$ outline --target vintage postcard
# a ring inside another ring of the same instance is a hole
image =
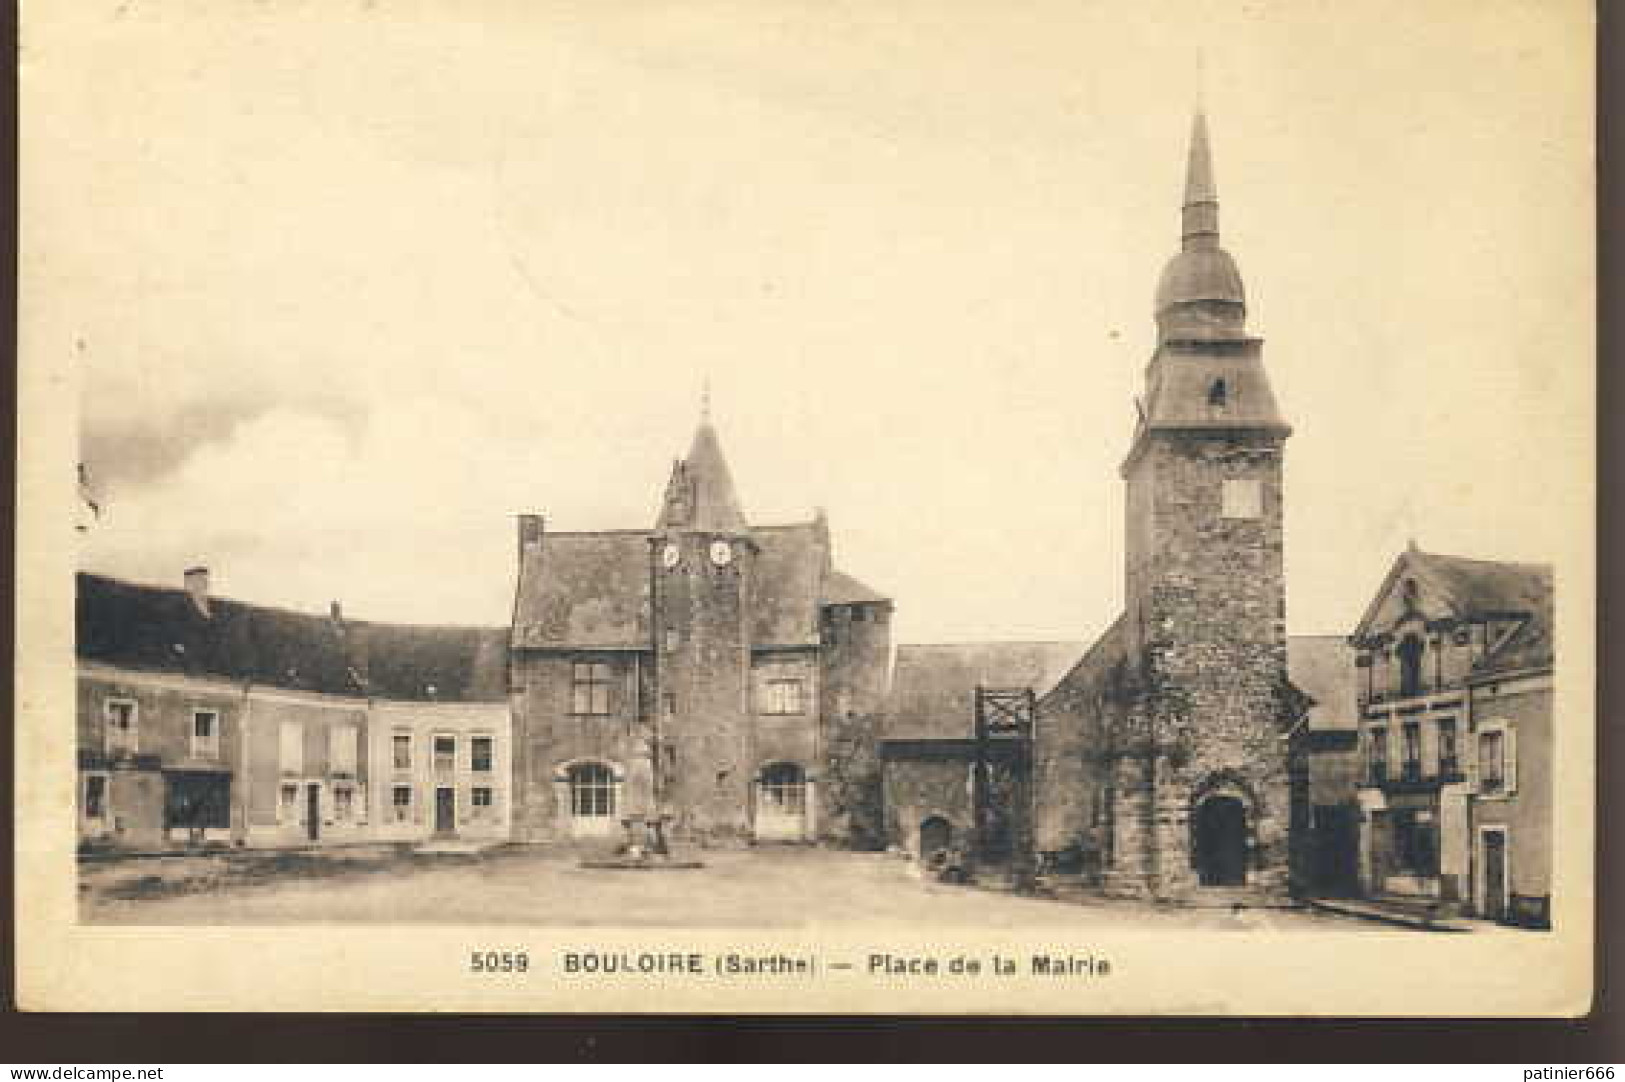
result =
[[[1594,724],[1592,11],[1579,1],[948,3],[97,0],[23,8],[17,907],[21,1004],[30,1010],[286,1010],[1575,1016],[1591,1005]]]

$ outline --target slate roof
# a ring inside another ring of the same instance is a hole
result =
[[[649,649],[649,533],[644,531],[607,531],[583,533],[547,533],[522,556],[512,641],[515,648]],[[882,595],[829,566],[826,529],[821,521],[750,528],[748,534],[758,547],[753,578],[751,639],[755,646],[814,646],[820,643],[820,606],[828,604],[886,600]]]
[[[210,596],[206,617],[184,589],[138,584],[90,573],[79,573],[76,585],[77,654],[80,658],[143,671],[168,672],[332,694],[444,701],[500,701],[507,695],[506,628],[416,626],[348,621]]]
[[[1358,689],[1355,653],[1344,637],[1332,635],[1288,636],[1287,647],[1289,679],[1294,686],[1314,700],[1309,719],[1310,730],[1356,730],[1358,723]]]
[[[361,650],[359,670],[366,676],[368,691],[377,696],[396,700],[492,702],[506,698],[508,682],[508,628],[346,623],[346,632]]]
[[[1072,668],[1086,648],[1085,642],[996,642],[930,645],[899,645],[897,649],[886,735],[890,739],[939,737],[964,738],[973,732],[975,688],[979,685],[1001,687],[1030,687],[1041,698]]]
[[[547,532],[521,557],[512,638],[515,648],[562,647],[621,649],[649,649],[651,633],[648,620],[651,559],[647,531],[609,531],[586,533]]]
[[[703,418],[696,431],[688,456],[675,464],[657,524],[660,529],[677,528],[720,533],[744,533],[748,528],[715,428],[707,418]]]
[[[1553,658],[1553,573],[1550,564],[1487,560],[1425,552],[1412,547],[1399,555],[1352,637],[1358,639],[1369,634],[1386,598],[1402,578],[1413,576],[1429,598],[1441,602],[1453,618],[1460,620],[1518,619],[1523,622],[1487,656],[1476,663],[1475,670],[1486,672],[1551,665]]]
[[[825,605],[844,604],[859,604],[885,602],[891,600],[849,575],[838,570],[832,570],[826,578],[823,586],[822,600]]]
[[[1409,554],[1410,563],[1417,573],[1431,580],[1448,599],[1459,615],[1523,614],[1550,609],[1552,597],[1552,571],[1549,565],[1483,560],[1415,551]]]

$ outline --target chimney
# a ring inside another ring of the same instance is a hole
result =
[[[209,614],[210,574],[207,566],[193,566],[184,572],[184,586],[193,603],[201,614],[207,618]]]
[[[330,602],[330,620],[335,625],[342,626],[344,621],[342,607],[340,601],[335,599]]]
[[[534,514],[519,514],[518,519],[518,535],[519,555],[521,560],[529,550],[540,545],[543,537],[545,521],[543,516]]]

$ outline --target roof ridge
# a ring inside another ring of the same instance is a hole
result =
[[[210,604],[222,604],[256,612],[329,623],[333,620],[330,613],[316,612],[245,600],[231,596],[211,593],[209,597]],[[396,622],[345,617],[342,622],[347,627],[378,627],[420,630],[460,630],[507,634],[511,629],[501,625],[477,624],[425,624]],[[80,571],[77,576],[153,594],[163,595],[180,600],[190,599],[186,588],[142,582],[98,572]]]
[[[1419,557],[1426,560],[1443,560],[1464,563],[1482,564],[1497,567],[1527,568],[1532,570],[1551,571],[1554,566],[1550,561],[1516,560],[1467,556],[1416,549],[1408,553],[1414,557]]]
[[[652,537],[657,535],[658,531],[649,529],[627,528],[598,530],[544,530],[542,534],[543,539],[551,537],[607,536],[639,536]]]

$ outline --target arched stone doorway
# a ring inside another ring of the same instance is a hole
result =
[[[953,831],[950,822],[941,816],[934,815],[922,821],[919,827],[918,855],[921,860],[929,860],[936,854],[951,848]]]
[[[1246,807],[1240,799],[1225,794],[1206,797],[1198,806],[1193,829],[1193,856],[1200,886],[1241,886],[1246,884],[1247,866],[1248,828]]]
[[[790,762],[777,762],[766,765],[758,775],[755,822],[755,836],[758,840],[775,841],[802,841],[810,838],[809,823],[810,791],[812,783],[801,766]]]

